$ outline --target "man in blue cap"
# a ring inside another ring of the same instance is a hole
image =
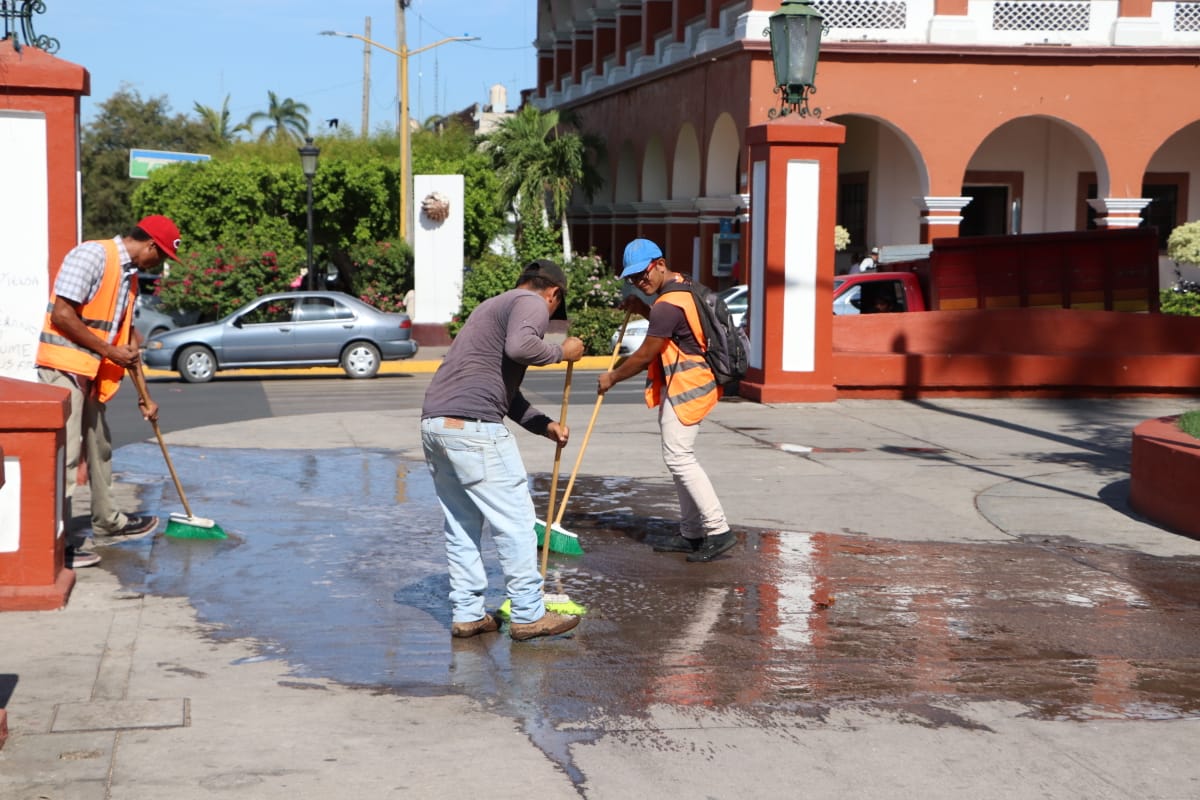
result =
[[[729,528],[723,509],[708,477],[696,458],[694,448],[701,421],[715,406],[722,392],[705,360],[703,329],[691,291],[677,291],[690,283],[682,274],[670,270],[659,246],[647,239],[635,239],[625,247],[621,277],[646,295],[656,297],[652,307],[633,294],[622,302],[622,308],[648,317],[649,324],[644,343],[616,369],[598,376],[598,393],[603,394],[615,384],[648,369],[645,397],[648,407],[658,407],[663,459],[675,482],[681,512],[680,533],[651,542],[656,552],[685,552],[689,562],[708,562],[728,551],[736,544],[736,536]]]

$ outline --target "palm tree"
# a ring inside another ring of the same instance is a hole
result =
[[[308,120],[306,115],[311,111],[306,104],[294,101],[291,97],[280,100],[274,91],[268,91],[268,108],[264,111],[258,111],[251,114],[244,124],[251,127],[260,122],[268,123],[259,135],[260,142],[273,137],[277,142],[286,140],[301,141],[308,131]]]
[[[571,247],[566,212],[573,192],[579,187],[590,199],[602,181],[594,166],[594,160],[603,156],[604,143],[595,136],[564,130],[565,125],[575,127],[573,116],[553,110],[543,112],[531,105],[525,105],[514,115],[504,120],[487,138],[502,186],[504,200],[516,213],[520,224],[529,224],[529,216],[537,215],[546,227],[551,216],[561,221],[564,262],[571,259]]]
[[[245,121],[231,128],[229,106],[230,95],[227,94],[219,111],[211,107],[194,102],[194,109],[217,142],[224,143],[232,142],[240,132],[250,132],[250,127]]]

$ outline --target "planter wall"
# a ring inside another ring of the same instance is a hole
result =
[[[1188,536],[1200,539],[1200,495],[1196,492],[1200,483],[1200,441],[1179,429],[1174,416],[1146,421],[1136,427],[1133,434],[1130,503],[1137,512],[1156,522]]]

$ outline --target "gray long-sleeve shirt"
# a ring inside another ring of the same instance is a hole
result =
[[[542,340],[549,322],[549,310],[542,296],[526,289],[514,289],[483,302],[475,308],[449,349],[426,391],[421,418],[449,416],[499,423],[507,416],[534,434],[543,434],[551,419],[528,403],[519,389],[528,366],[548,365],[562,361],[562,348]]]

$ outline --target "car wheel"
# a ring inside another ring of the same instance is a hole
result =
[[[199,345],[193,345],[187,347],[180,353],[177,364],[178,371],[183,380],[189,383],[204,383],[212,380],[216,370],[216,362],[213,353],[206,347]]]
[[[381,362],[380,352],[377,347],[368,342],[360,341],[349,344],[342,353],[341,366],[350,378],[372,378],[378,373]]]
[[[151,331],[149,335],[154,336],[167,332],[169,328],[162,326],[158,326]]]

